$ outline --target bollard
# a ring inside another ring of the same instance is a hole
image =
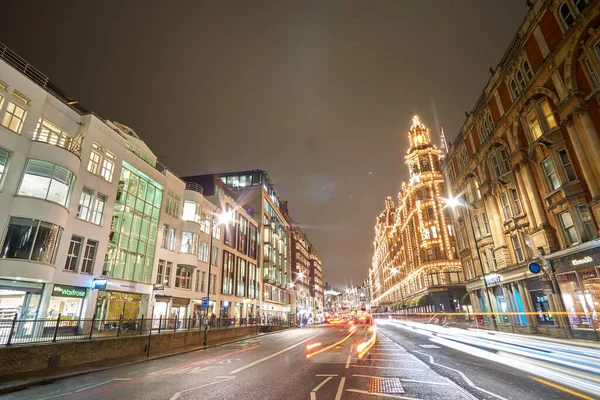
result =
[[[208,328],[209,328],[208,324],[205,325],[204,334],[204,340],[203,345],[206,346],[208,345]]]
[[[92,339],[94,327],[95,323],[96,313],[94,313],[92,319],[91,324],[91,328],[89,334],[89,339]]]
[[[17,313],[15,313],[11,326],[11,327],[7,341],[6,346],[11,345],[11,341],[13,336],[17,320]]]
[[[148,338],[148,341],[146,349],[146,355],[148,359],[150,354],[151,338],[152,331],[153,317],[153,312],[150,321],[150,326]]]
[[[176,313],[174,324],[173,331],[176,332],[178,323],[178,316]]]
[[[57,338],[57,335],[60,321],[61,317],[61,315],[59,312],[55,327],[53,337],[53,342],[56,342]]]
[[[159,321],[158,332],[160,335],[161,330],[162,320],[162,315],[159,316]]]
[[[141,320],[139,332],[140,336],[142,333],[142,332],[144,321],[144,315],[142,315],[141,318]]]

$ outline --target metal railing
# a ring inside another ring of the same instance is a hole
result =
[[[185,189],[188,190],[195,191],[199,193],[203,194],[203,188],[200,184],[193,182],[186,182],[186,184]]]
[[[35,141],[44,143],[59,147],[69,151],[78,157],[82,156],[81,155],[81,148],[83,136],[73,137],[68,135],[63,132],[54,132],[47,129],[41,129],[34,133],[33,140]]]
[[[17,54],[12,50],[2,43],[0,43],[0,58],[16,69],[21,72],[28,77],[41,86],[44,87],[47,85],[49,78],[38,70]]]
[[[18,320],[17,318],[0,320],[0,346],[6,346],[16,344],[27,344],[75,340],[83,340],[95,338],[146,335],[152,330],[152,335],[161,333],[197,330],[202,330],[206,328],[231,328],[249,326],[284,326],[284,321],[279,318],[207,318],[206,316],[199,318],[190,317],[186,318],[145,318],[133,319],[103,320],[94,318],[73,320],[64,318],[59,315],[57,319],[44,319]]]

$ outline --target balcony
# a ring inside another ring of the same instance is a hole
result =
[[[194,182],[186,182],[186,185],[185,190],[188,190],[197,192],[201,194],[203,194],[203,187],[200,185]]]
[[[39,129],[34,134],[33,141],[44,143],[64,149],[81,158],[83,135],[72,137],[63,132],[56,132],[46,129]]]

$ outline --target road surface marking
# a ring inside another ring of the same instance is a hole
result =
[[[85,387],[81,389],[75,391],[75,393],[77,393],[83,391],[99,386],[104,385],[104,384],[112,382],[112,379],[104,382],[103,382],[90,386]]]
[[[383,367],[379,366],[361,365],[352,365],[352,367],[370,368],[387,369],[397,369],[411,371],[426,371],[423,369],[410,368],[396,367]]]
[[[220,379],[220,380],[212,382],[195,387],[184,390],[180,392],[175,393],[170,399],[170,400],[174,400],[178,399],[181,395],[182,394],[187,392],[205,387],[216,384],[236,378],[233,376],[218,376],[215,378]]]
[[[435,362],[433,357],[426,353],[419,351],[415,351],[415,352],[428,357],[430,361],[430,364],[436,365],[453,371],[459,374],[465,381],[468,385],[489,395],[497,398],[501,400],[508,400],[508,399],[487,390],[479,387],[474,384],[462,371],[440,364]],[[460,388],[460,385],[456,385],[456,386]]]
[[[325,379],[310,392],[312,393],[316,392],[330,380],[334,377],[332,377],[330,376]]]
[[[119,381],[126,381],[134,379],[132,378],[115,378],[112,380]]]
[[[557,384],[547,381],[543,379],[532,376],[530,376],[530,378],[538,382],[556,389],[580,398],[587,400],[593,400],[593,398],[567,388]]]
[[[446,386],[450,384],[443,382],[435,382],[425,381],[410,379],[404,379],[400,378],[402,382],[415,383],[430,384],[435,385],[439,385]],[[389,379],[394,377],[387,376],[383,377],[357,374],[352,374],[353,377],[371,378],[374,379]]]
[[[317,377],[336,377],[339,375],[337,374],[316,374]]]
[[[436,345],[430,344],[420,344],[422,345],[418,345],[423,348],[434,349],[440,349],[441,347]]]
[[[281,354],[294,348],[314,338],[320,334],[316,334],[298,343],[280,351],[271,355],[258,360],[251,363],[243,367],[242,367],[230,372],[230,374],[235,374],[244,370],[252,367],[269,359]]]
[[[148,374],[149,375],[159,374],[159,373],[174,369],[177,370],[190,367],[190,366],[200,364],[209,363],[216,359],[218,359],[251,350],[261,347],[260,345],[250,347],[233,351],[223,354],[216,355],[199,361],[179,366],[167,368],[162,370],[153,372]]]
[[[349,368],[352,357],[351,354],[349,354],[346,362],[345,367],[347,369]]]
[[[414,360],[409,360],[395,359],[383,358],[385,359],[377,358],[378,359],[373,358],[369,358],[366,360],[371,361],[385,361],[392,362],[390,361],[399,362],[403,362],[401,363],[408,362],[416,362],[420,363],[422,361]]]
[[[336,394],[335,400],[341,400],[341,398],[343,391],[344,386],[346,378],[347,377],[342,377],[340,383],[338,387],[338,390]]]
[[[367,391],[360,390],[354,389],[348,389],[345,391],[363,394],[367,395],[376,396],[382,397],[399,399],[412,400],[423,400],[421,399],[396,395],[377,393],[371,393]],[[336,400],[339,400],[338,396],[337,398],[336,396]]]
[[[42,400],[43,400],[55,398],[63,396],[65,396],[72,393],[73,392],[67,392],[66,393],[58,394],[53,396],[47,397],[43,397],[39,399]]]

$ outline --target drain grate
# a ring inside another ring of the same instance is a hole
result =
[[[369,393],[395,394],[401,394],[405,393],[399,378],[369,378]]]

